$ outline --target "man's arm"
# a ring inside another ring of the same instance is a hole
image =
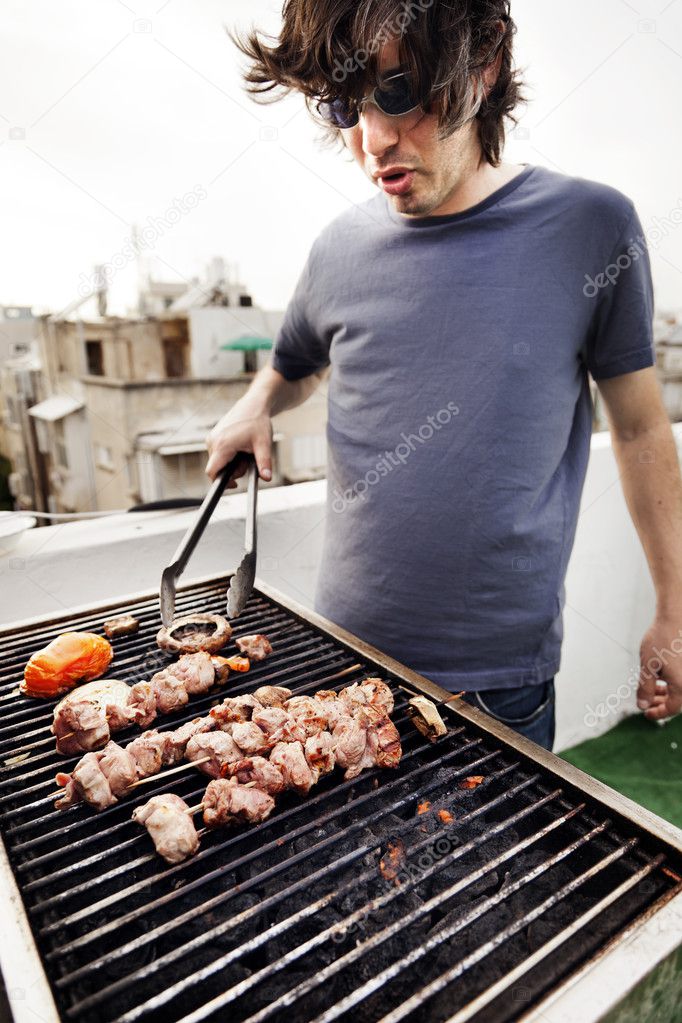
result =
[[[626,501],[646,554],[656,592],[657,604],[655,621],[643,639],[640,651],[641,667],[638,694],[638,705],[650,719],[661,719],[677,713],[682,709],[682,482],[676,446],[653,367],[598,382],[606,408]]]
[[[302,404],[314,393],[325,373],[315,373],[295,381],[289,381],[269,364],[257,374],[247,392],[215,426],[206,440],[209,456],[206,471],[211,479],[215,479],[219,471],[241,451],[253,453],[262,479],[268,481],[272,476],[272,416]],[[243,470],[233,475],[233,481],[243,474]]]

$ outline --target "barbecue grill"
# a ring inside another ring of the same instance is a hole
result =
[[[133,809],[157,793],[174,791],[192,805],[200,801],[207,779],[191,771],[146,785],[132,797],[99,814],[80,804],[63,813],[53,809],[55,770],[70,770],[76,762],[57,757],[49,730],[52,706],[19,696],[18,683],[28,656],[63,630],[100,630],[105,617],[131,611],[141,622],[139,633],[117,639],[110,675],[132,682],[148,677],[171,658],[157,650],[158,595],[150,593],[4,629],[0,732],[0,879],[4,901],[1,963],[14,1021],[106,1023],[223,1021],[412,1021],[500,1023],[511,1021],[673,1020],[682,996],[679,943],[682,932],[682,835],[678,830],[499,724],[337,627],[260,584],[235,624],[235,636],[264,631],[273,642],[274,654],[233,681],[240,692],[266,684],[285,685],[300,694],[347,685],[371,674],[386,679],[394,693],[404,755],[397,771],[370,770],[350,782],[333,773],[304,798],[287,793],[268,820],[257,826],[218,830],[205,836],[198,856],[172,867],[155,856],[149,837],[130,820]],[[227,578],[195,581],[178,592],[178,614],[222,611]],[[439,703],[449,734],[432,745],[414,727],[406,711],[409,697],[420,693]],[[169,729],[206,711],[221,696],[193,697],[183,714],[159,720]]]

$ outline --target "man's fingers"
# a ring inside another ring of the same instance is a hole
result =
[[[235,456],[236,452],[231,449],[217,447],[212,452],[207,463],[205,471],[211,480],[215,480],[218,474]]]
[[[678,688],[672,684],[668,684],[663,681],[659,680],[656,686],[656,692],[648,708],[645,712],[645,716],[650,720],[660,720],[674,716],[682,711],[682,693],[678,692]]]
[[[270,481],[272,478],[272,465],[271,446],[272,448],[271,436],[254,438],[254,454],[260,477],[265,481]]]
[[[649,672],[642,670],[640,674],[637,696],[637,705],[639,709],[645,711],[652,705],[656,692],[656,688],[657,679]]]

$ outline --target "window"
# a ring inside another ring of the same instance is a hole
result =
[[[167,378],[183,378],[186,374],[185,343],[182,339],[176,338],[168,338],[162,340],[164,359],[165,371]]]
[[[246,351],[244,354],[244,368],[246,373],[256,373],[258,370],[258,352],[254,350],[255,351]]]
[[[58,465],[63,468],[68,469],[69,465],[65,440],[64,420],[57,420],[54,424],[55,446],[55,458]]]
[[[242,294],[239,298],[239,303],[240,307],[249,308],[253,306],[253,302],[252,297],[248,295]]]
[[[87,374],[91,376],[104,376],[103,348],[101,340],[86,340],[85,344],[86,358]]]

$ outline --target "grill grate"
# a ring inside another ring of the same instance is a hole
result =
[[[206,834],[196,858],[169,868],[153,854],[147,834],[129,820],[133,809],[158,792],[174,791],[193,805],[200,801],[207,779],[191,772],[147,785],[134,797],[97,815],[80,805],[62,814],[53,809],[54,773],[76,763],[56,756],[49,731],[52,706],[20,697],[16,686],[28,656],[64,629],[99,629],[107,614],[131,610],[141,621],[140,633],[115,640],[115,660],[109,674],[130,681],[146,678],[171,659],[155,647],[159,607],[154,599],[29,627],[6,636],[0,688],[0,822],[8,854],[61,1018],[89,1023],[148,1021],[330,1021],[475,1020],[493,1023],[517,1019],[646,912],[674,897],[680,868],[675,851],[454,711],[446,711],[450,734],[433,747],[413,728],[406,714],[405,680],[277,601],[256,591],[234,633],[265,632],[273,641],[274,655],[235,681],[241,692],[266,683],[287,685],[299,694],[338,687],[377,673],[392,684],[404,755],[398,771],[369,771],[349,783],[329,776],[305,800],[290,794],[279,800],[275,814],[260,826]],[[178,594],[178,613],[222,611],[226,580],[190,586]],[[208,712],[216,694],[193,699],[183,714],[160,720],[163,729]],[[461,783],[474,774],[484,778],[474,790]]]

